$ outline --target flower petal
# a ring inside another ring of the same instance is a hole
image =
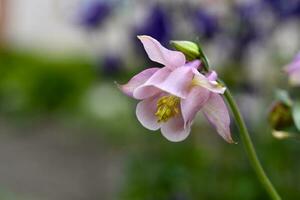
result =
[[[200,73],[193,70],[195,74],[194,78],[193,79],[193,85],[195,85],[203,87],[209,90],[214,93],[218,93],[223,94],[225,92],[226,88],[217,82],[213,80],[209,80],[209,78],[207,77],[206,77]],[[212,77],[210,79],[215,78],[213,74]]]
[[[184,124],[185,126],[193,121],[197,113],[202,107],[206,102],[210,96],[210,92],[206,89],[202,87],[194,86],[190,91],[186,99],[182,99],[181,102],[181,112],[184,120]]]
[[[201,61],[199,60],[194,60],[190,62],[187,62],[184,66],[184,67],[188,67],[198,69],[201,67]]]
[[[153,38],[149,36],[143,35],[139,36],[138,37],[142,43],[148,55],[151,60],[162,64],[168,67],[172,68],[176,68],[184,65],[186,61],[184,54],[178,51],[175,51],[169,50],[162,46],[158,41]]]
[[[295,71],[289,75],[289,81],[292,86],[295,86],[300,85],[300,68],[299,70]]]
[[[163,82],[164,82],[171,72],[170,68],[164,67],[157,71],[143,84],[136,88],[133,92],[133,97],[137,99],[145,99],[155,95],[162,91],[156,87],[153,86],[158,85]]]
[[[291,75],[293,73],[296,71],[300,70],[300,51],[295,57],[291,63],[290,63],[284,67],[284,71]]]
[[[215,127],[217,131],[227,142],[232,143],[234,142],[231,137],[230,128],[230,118],[228,110],[224,101],[221,95],[213,93],[212,92],[208,100],[202,109],[203,112],[211,124]]]
[[[160,95],[157,95],[157,96],[150,98],[144,100],[138,103],[136,109],[136,114],[137,118],[142,125],[146,128],[150,130],[158,130],[161,126],[161,124],[157,122],[157,118],[156,118],[155,114],[157,107],[157,102],[160,97]]]
[[[170,73],[168,77],[162,82],[160,83],[154,84],[154,86],[168,93],[181,98],[186,98],[189,92],[193,77],[194,76],[192,68],[186,67],[179,67]]]
[[[190,132],[191,128],[191,124],[185,127],[183,119],[181,115],[179,115],[170,119],[166,122],[162,124],[161,131],[162,135],[167,139],[170,141],[175,142],[184,141],[182,140],[186,139]]]
[[[289,81],[292,86],[295,86],[300,85],[300,51],[296,56],[292,62],[285,66],[283,70],[289,75]]]
[[[118,86],[122,92],[129,96],[133,97],[133,91],[139,86],[146,82],[154,73],[160,69],[161,68],[149,68],[139,73],[132,78],[127,84],[119,85]]]
[[[211,71],[207,77],[209,81],[216,81],[218,77],[217,73],[215,71]]]

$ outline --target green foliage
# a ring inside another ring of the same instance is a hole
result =
[[[230,145],[224,142],[220,139],[219,143],[215,141],[211,141],[214,132],[210,132],[204,127],[200,127],[193,131],[191,136],[186,141],[179,143],[172,143],[163,139],[159,132],[144,134],[144,140],[140,140],[137,146],[133,149],[128,161],[128,167],[125,171],[126,177],[122,185],[123,187],[120,199],[125,200],[150,200],[154,199],[161,200],[166,200],[181,199],[188,200],[203,199],[220,200],[218,199],[239,200],[268,199],[266,192],[261,186],[245,155],[242,144],[234,145]],[[270,137],[260,140],[254,140],[262,161],[266,167],[267,172],[285,199],[299,199],[300,195],[298,191],[300,174],[296,167],[300,164],[298,157],[300,150],[297,145],[292,142],[280,143]],[[262,139],[260,136],[264,135],[267,128],[263,127],[256,130],[254,137]],[[206,141],[194,135],[200,132],[209,135],[210,141]]]
[[[236,146],[218,145],[215,146],[215,152],[211,152],[206,148],[202,147],[199,142],[193,141],[196,137],[182,143],[172,143],[165,141],[157,141],[163,139],[156,135],[157,140],[150,138],[139,147],[140,151],[134,153],[130,162],[127,177],[121,199],[130,200],[140,199],[147,200],[155,199],[159,200],[172,199],[183,199],[187,200],[202,199],[262,199],[267,198],[264,192],[258,184],[256,178],[252,173],[250,166],[245,165],[240,162],[235,162],[245,156],[238,152]]]
[[[0,109],[5,112],[11,113],[28,112],[49,112],[67,109],[74,107],[79,101],[81,96],[85,90],[89,87],[91,82],[94,78],[94,74],[90,63],[78,58],[74,58],[70,59],[66,58],[48,58],[41,56],[37,56],[22,52],[5,51],[1,53],[0,58]]]

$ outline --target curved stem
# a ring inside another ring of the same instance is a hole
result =
[[[245,149],[247,153],[249,160],[257,175],[260,181],[269,194],[272,199],[275,200],[281,200],[281,198],[265,173],[263,168],[258,158],[254,147],[250,137],[246,126],[241,114],[235,101],[229,90],[227,88],[224,94],[224,96],[228,104],[232,111],[235,120],[237,125],[240,132],[241,138],[245,146]]]
[[[236,103],[228,88],[227,88],[224,94],[224,98],[225,98],[231,110],[237,125],[240,132],[241,138],[244,144],[246,152],[248,156],[249,160],[257,175],[264,188],[266,189],[272,200],[281,200],[281,198],[273,185],[267,176],[258,158],[253,144],[242,116]],[[203,62],[202,67],[204,68],[202,68],[205,72],[209,72],[209,64],[208,60],[201,47],[199,47],[199,54],[200,54],[198,58]],[[223,84],[223,80],[219,80],[217,81]]]

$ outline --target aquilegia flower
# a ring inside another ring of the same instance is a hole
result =
[[[284,71],[288,73],[289,77],[289,81],[291,85],[296,86],[300,86],[300,52],[299,52],[291,63],[284,67]]]
[[[122,91],[129,96],[142,101],[137,104],[136,111],[137,118],[144,127],[150,130],[156,130],[161,129],[162,135],[171,141],[176,142],[184,140],[189,135],[194,118],[199,111],[202,111],[209,121],[216,129],[219,134],[228,142],[233,142],[230,132],[230,118],[227,108],[221,95],[225,92],[226,88],[217,83],[217,75],[214,71],[206,75],[206,76],[197,71],[201,64],[199,60],[195,60],[190,62],[186,62],[186,58],[182,52],[169,50],[164,47],[156,40],[149,36],[138,36],[142,43],[150,59],[164,65],[164,68],[149,68],[134,76],[127,84],[119,86]]]

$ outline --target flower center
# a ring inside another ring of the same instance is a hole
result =
[[[164,96],[160,98],[157,102],[157,110],[155,114],[156,118],[157,116],[157,120],[160,124],[160,122],[166,122],[171,118],[180,113],[180,109],[179,105],[180,101],[180,98],[172,95],[168,96]]]

